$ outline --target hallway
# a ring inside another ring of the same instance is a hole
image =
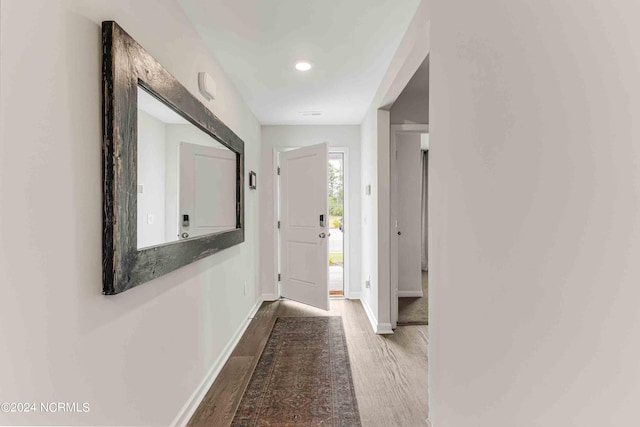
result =
[[[339,299],[331,301],[331,310],[327,312],[292,301],[283,299],[273,302],[265,302],[255,315],[249,327],[192,418],[189,425],[194,426],[206,425],[227,426],[231,423],[234,413],[268,337],[273,323],[278,316],[342,316],[347,342],[353,378],[362,424],[366,427],[384,427],[388,426],[413,427],[425,425],[428,414],[427,371],[427,349],[428,337],[427,326],[406,326],[397,328],[394,335],[377,335],[372,331],[361,303],[357,300]]]

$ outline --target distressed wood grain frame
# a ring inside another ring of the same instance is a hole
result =
[[[103,295],[117,294],[222,250],[244,242],[244,142],[193,95],[114,21],[106,21],[102,23],[103,53],[103,144],[102,156],[103,192]],[[236,229],[141,249],[137,247],[137,89],[139,85],[197,127],[236,153]]]

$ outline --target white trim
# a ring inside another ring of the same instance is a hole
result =
[[[345,297],[348,299],[360,299],[361,297],[361,292],[359,291],[352,291]]]
[[[429,133],[429,124],[391,124],[391,132],[412,132],[425,133]]]
[[[375,332],[380,335],[390,335],[394,334],[394,332],[392,328],[390,323],[379,323],[377,328]]]
[[[349,162],[349,147],[328,147],[328,152],[329,154],[333,152],[343,154],[343,166],[344,170],[343,189],[343,229],[347,230],[347,233],[343,232],[343,255],[344,259],[343,276],[343,295],[350,295],[350,278],[351,262],[350,243],[351,225],[354,223],[351,221],[350,208],[350,195],[349,187],[350,181],[349,177],[351,172]]]
[[[377,328],[377,320],[372,311],[367,300],[368,299],[361,298],[361,303],[368,318],[374,331],[375,332]]]
[[[200,384],[193,393],[177,415],[171,424],[173,426],[185,426],[189,421],[204,398],[230,356],[248,327],[251,321],[262,304],[263,298],[259,297],[255,304],[251,309],[247,317],[238,328],[220,355],[214,362]]]
[[[362,305],[372,326],[373,330],[376,334],[394,334],[393,330],[390,323],[378,323],[376,318],[366,299],[360,299]]]
[[[426,426],[429,427],[433,427],[433,425],[431,421],[429,420],[431,419],[427,419],[426,422]]]
[[[263,294],[262,297],[263,301],[275,301],[279,299],[279,296],[276,294]]]
[[[273,208],[275,220],[273,226],[275,239],[274,237],[272,258],[274,266],[273,288],[275,292],[275,300],[279,299],[281,295],[281,290],[280,283],[278,279],[278,274],[280,274],[280,231],[278,228],[277,224],[280,219],[279,211],[280,203],[280,188],[279,177],[277,170],[280,165],[279,157],[280,153],[302,147],[294,146],[295,147],[288,146],[284,147],[272,147],[272,163],[273,165],[271,173],[273,174]]]
[[[274,292],[278,299],[280,295],[280,290],[278,277],[279,271],[279,249],[280,237],[279,230],[277,225],[279,220],[279,176],[277,170],[279,166],[279,154],[276,148],[273,148],[272,155],[272,165],[271,172],[273,175],[273,212],[275,221],[272,225],[274,232],[272,259],[274,266],[273,284],[271,288]]]
[[[397,236],[398,228],[396,220],[397,220],[397,147],[396,135],[397,131],[396,127],[402,125],[391,125],[390,128],[389,160],[390,180],[389,210],[390,214],[389,243],[390,250],[389,255],[390,290],[389,291],[390,311],[389,316],[392,327],[397,327],[398,309],[398,290],[399,286],[398,281],[398,240]]]
[[[416,297],[420,298],[424,297],[423,291],[421,290],[419,291],[398,291],[398,297]]]

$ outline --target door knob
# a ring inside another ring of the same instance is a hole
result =
[[[185,233],[182,233],[181,237],[186,239],[187,237],[188,239],[189,235],[187,232],[183,232]]]
[[[396,233],[399,235],[401,235],[401,232],[399,231]]]
[[[321,238],[325,238],[326,236],[324,232],[322,233],[320,233],[319,236]]]

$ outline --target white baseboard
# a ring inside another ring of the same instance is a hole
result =
[[[275,301],[279,299],[279,296],[275,294],[262,294],[262,300],[265,301]]]
[[[376,334],[383,335],[389,335],[394,334],[391,323],[378,323],[377,329],[376,330]]]
[[[254,306],[252,307],[245,320],[236,331],[228,343],[223,350],[221,354],[215,361],[200,384],[180,411],[172,423],[171,426],[185,426],[189,421],[200,404],[208,391],[240,340],[263,301],[263,297],[259,297]]]
[[[351,291],[347,297],[349,299],[360,299],[361,297],[361,292],[359,291],[353,291],[352,293]]]
[[[360,300],[374,331],[375,332],[377,328],[377,320],[373,314],[373,313],[366,299],[361,298]]]
[[[360,299],[360,300],[375,333],[378,334],[394,334],[393,330],[390,323],[378,323],[378,322],[369,305],[367,299]]]
[[[398,293],[398,297],[416,297],[420,298],[424,297],[423,291],[422,290],[416,291],[400,291],[399,289]]]

